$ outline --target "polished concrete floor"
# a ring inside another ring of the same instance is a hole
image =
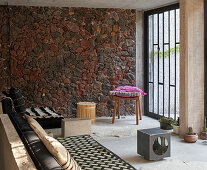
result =
[[[93,135],[94,138],[103,145],[115,153],[127,162],[133,166],[137,169],[140,169],[141,167],[154,166],[171,160],[177,160],[182,161],[184,165],[186,163],[184,162],[199,161],[201,165],[203,162],[207,162],[207,144],[204,140],[199,140],[195,143],[185,143],[183,139],[175,135],[171,134],[171,157],[165,158],[161,160],[157,161],[147,161],[141,156],[137,154],[137,140],[136,133],[129,133],[128,137],[125,133],[122,137],[117,137],[113,134],[115,137],[111,136],[107,136],[107,133],[102,133],[105,135],[98,134],[100,135]],[[111,125],[111,118],[101,118],[97,119],[95,124],[92,126],[92,130],[99,128],[98,130],[104,131],[108,131],[111,129],[120,129],[120,127],[125,128],[128,130],[130,129],[127,127],[132,127],[132,129],[143,129],[148,128],[159,127],[159,121],[144,116],[143,119],[139,123],[139,125],[135,125],[135,117],[130,116],[130,118],[126,117],[122,117],[122,119],[118,120],[116,119],[115,123]],[[207,169],[207,163],[205,164],[203,169]],[[199,165],[198,168],[199,170]]]

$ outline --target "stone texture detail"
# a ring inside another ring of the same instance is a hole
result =
[[[14,7],[12,6],[7,8],[7,16],[9,16],[9,24],[5,25],[0,22],[0,45],[5,37],[9,35],[9,56],[5,46],[4,54],[1,47],[1,57],[3,59],[3,66],[8,67],[8,61],[10,61],[11,67],[11,77],[7,74],[1,74],[1,78],[10,77],[12,86],[20,88],[25,98],[27,106],[53,106],[57,111],[72,118],[76,113],[76,103],[82,101],[92,101],[97,103],[97,116],[112,116],[113,108],[112,96],[109,96],[109,91],[120,85],[136,85],[135,74],[136,67],[135,58],[135,40],[136,29],[135,22],[135,10],[111,9],[68,8],[40,7]],[[129,103],[122,114],[129,114],[134,113],[134,103]],[[4,20],[4,12],[0,12],[0,21]],[[2,30],[9,26],[10,28],[9,33]],[[0,88],[3,88],[4,82],[0,82]],[[6,34],[2,37],[2,32]]]
[[[8,14],[8,9],[2,6],[0,6],[0,91],[5,90],[8,85],[9,81],[10,69],[10,65],[9,48],[9,34],[8,19],[7,12]]]

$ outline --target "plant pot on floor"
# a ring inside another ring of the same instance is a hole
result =
[[[167,130],[169,130],[173,129],[172,125],[170,123],[166,122],[160,122],[160,129]]]
[[[206,117],[204,117],[204,122],[203,131],[201,132],[201,136],[200,136],[202,140],[207,140],[207,130]]]
[[[173,133],[178,134],[179,134],[180,127],[175,125],[173,125]]]
[[[193,128],[191,127],[188,128],[188,133],[185,134],[184,137],[185,142],[191,143],[195,143],[197,141],[198,137],[198,135],[197,134],[193,132]]]
[[[203,132],[205,131],[201,132],[201,134],[200,138],[203,140],[207,140],[207,132]]]
[[[190,143],[195,143],[197,141],[198,137],[199,136],[195,133],[191,135],[187,134],[185,134],[184,137],[185,142]]]

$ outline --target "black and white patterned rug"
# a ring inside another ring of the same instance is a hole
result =
[[[57,138],[57,140],[61,142],[64,145],[71,155],[76,161],[80,167],[84,170],[94,170],[98,169],[117,170],[135,170],[135,168],[131,166],[131,165],[127,163],[118,156],[100,144],[89,135],[85,135],[81,136],[75,136],[64,138]]]
[[[26,114],[27,114],[34,118],[52,118],[50,117],[57,118],[63,118],[63,116],[55,111],[52,107],[35,107],[37,108],[32,107],[31,108],[27,108],[26,110]]]

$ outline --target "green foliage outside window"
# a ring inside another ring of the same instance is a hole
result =
[[[175,54],[175,50],[177,53],[180,52],[180,46],[176,46],[176,51],[175,48],[170,48],[170,55],[171,55]],[[169,50],[168,50],[164,52],[164,59],[165,57],[166,59],[169,55]],[[163,51],[160,51],[159,49],[159,56],[161,59],[163,55]],[[152,61],[153,59],[153,51],[151,51],[150,58]],[[154,51],[154,56],[158,56],[158,51]]]

